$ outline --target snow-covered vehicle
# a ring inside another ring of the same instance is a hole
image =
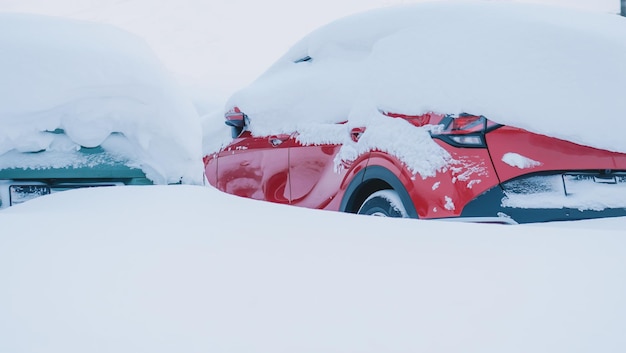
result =
[[[101,24],[22,14],[0,14],[0,138],[0,207],[5,207],[48,193],[80,187],[115,185],[173,184],[178,183],[203,184],[202,168],[201,129],[198,115],[192,103],[183,95],[152,52],[142,40],[117,28]]]
[[[622,135],[626,103],[622,93],[626,83],[626,21],[619,16],[583,12],[528,4],[476,3],[431,3],[383,9],[352,16],[327,25],[304,38],[253,84],[234,94],[227,105],[226,124],[232,127],[234,139],[220,150],[204,157],[207,180],[221,190],[241,196],[312,208],[376,215],[433,219],[458,219],[485,222],[516,223],[576,219],[626,215],[626,142]]]
[[[129,160],[108,152],[101,146],[90,148],[81,147],[77,150],[63,151],[55,151],[23,152],[11,151],[0,156],[0,208],[18,204],[34,198],[56,192],[85,187],[117,186],[126,185],[150,185],[154,182],[147,178],[144,172],[138,167],[129,166]],[[67,139],[61,130],[48,133],[58,139]]]

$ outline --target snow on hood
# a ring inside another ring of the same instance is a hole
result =
[[[311,124],[341,122],[350,119],[343,129],[372,120],[389,119],[380,114],[378,110],[417,115],[432,111],[451,114],[466,113],[483,115],[496,122],[608,150],[626,152],[626,140],[622,137],[626,126],[626,19],[616,15],[589,12],[532,4],[484,2],[436,2],[385,8],[355,15],[333,22],[311,33],[295,45],[265,73],[249,86],[234,94],[226,105],[227,110],[236,105],[250,117],[250,130],[257,135],[300,130],[303,125],[309,134],[302,139],[309,143],[328,142],[328,137],[311,134]],[[415,167],[422,175],[433,172]],[[430,165],[446,165],[443,160]],[[416,128],[407,123],[405,128]],[[376,141],[383,145],[391,142]],[[404,160],[410,167],[413,162]]]
[[[130,166],[141,168],[152,181],[159,184],[181,182],[202,183],[202,141],[200,120],[191,102],[183,96],[144,41],[128,33],[107,25],[48,17],[16,14],[0,14],[0,157],[7,153],[44,151],[53,152],[77,150],[81,147],[102,146],[107,152],[122,156]],[[65,135],[50,133],[59,129],[65,130]],[[59,167],[57,158],[47,167]],[[58,141],[66,136],[70,141]],[[15,167],[21,167],[17,158]]]

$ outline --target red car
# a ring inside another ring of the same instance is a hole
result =
[[[233,140],[220,150],[205,156],[205,173],[210,184],[228,193],[255,199],[310,208],[373,215],[427,219],[454,219],[480,222],[521,223],[579,219],[626,215],[626,154],[611,151],[626,151],[621,125],[626,107],[622,89],[626,80],[625,22],[616,15],[590,14],[528,4],[449,4],[438,2],[386,8],[341,19],[307,35],[251,85],[235,93],[227,103],[226,123],[232,128]]]
[[[206,175],[210,184],[222,191],[243,197],[310,208],[383,216],[428,219],[455,219],[480,222],[521,223],[580,219],[626,215],[626,200],[619,195],[626,184],[626,155],[584,146],[495,123],[482,116],[462,114],[456,116],[430,113],[418,116],[387,113],[389,117],[405,120],[416,126],[434,125],[441,128],[431,131],[432,139],[452,155],[454,163],[429,178],[416,177],[403,162],[385,152],[373,150],[347,163],[343,160],[337,169],[336,157],[341,145],[304,145],[297,140],[297,134],[255,137],[245,128],[249,118],[235,107],[226,116],[226,122],[233,130],[234,140],[219,152],[205,157]],[[357,141],[366,130],[354,127],[349,133],[352,140]]]

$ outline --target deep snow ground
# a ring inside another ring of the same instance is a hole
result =
[[[622,303],[626,292],[625,219],[528,226],[509,226],[378,218],[296,208],[239,198],[202,186],[146,186],[74,190],[33,200],[0,213],[0,282],[0,351],[7,352],[316,352],[396,352],[419,351],[444,352],[620,352],[626,345],[626,306]]]

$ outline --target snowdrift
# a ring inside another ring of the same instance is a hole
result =
[[[115,159],[123,160],[128,166],[141,168],[152,181],[159,184],[183,182],[197,184],[202,182],[202,156],[200,119],[191,102],[181,94],[177,86],[143,40],[116,28],[106,25],[34,15],[0,14],[0,120],[0,159],[6,154],[2,167],[57,168],[66,166],[79,167],[82,163],[76,151],[83,147],[101,147]],[[19,153],[38,152],[44,151],[55,158],[38,158],[36,163],[23,167]]]
[[[497,122],[607,150],[626,152],[626,141],[622,135],[626,113],[626,100],[623,93],[626,86],[626,18],[614,15],[531,4],[482,2],[436,2],[386,8],[354,15],[331,23],[311,33],[296,44],[265,73],[249,86],[235,93],[227,103],[226,110],[236,106],[249,115],[251,132],[259,135],[300,130],[308,131],[308,143],[327,142],[328,138],[311,132],[311,126],[346,121],[381,119],[380,110],[416,115],[431,111],[453,114],[466,113],[482,115]]]

